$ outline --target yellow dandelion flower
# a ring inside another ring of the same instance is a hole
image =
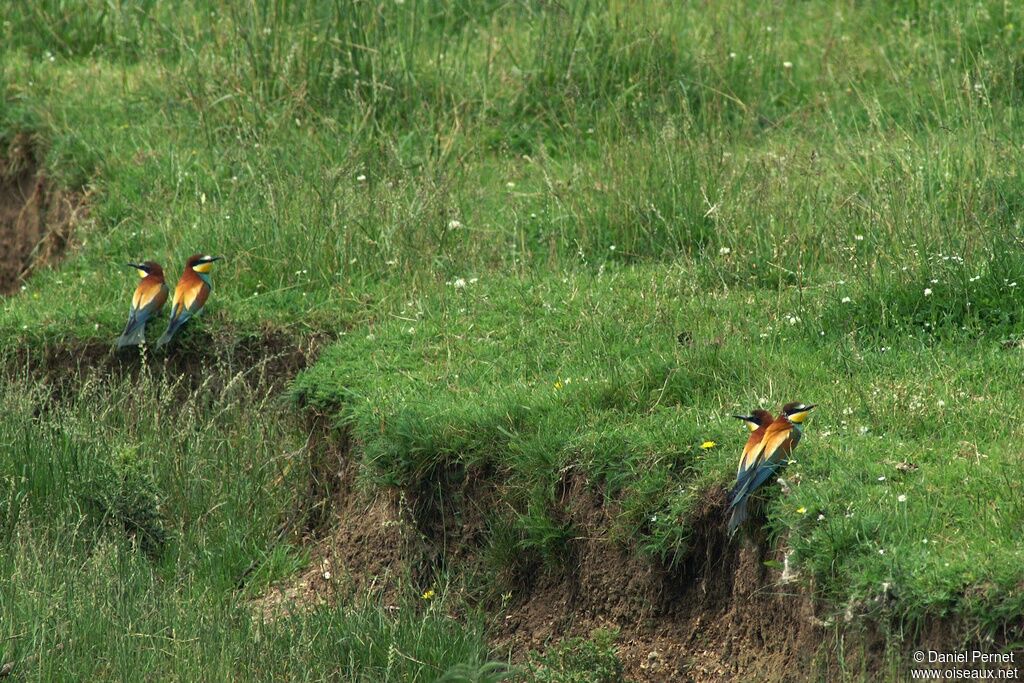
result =
[[[429,600],[433,599],[435,595],[435,591],[432,589],[428,589],[421,596],[423,600]]]
[[[702,443],[700,447],[701,449],[706,450],[716,447],[716,442],[708,440]]]
[[[555,391],[559,390],[563,388],[563,383],[559,380],[558,380],[553,384]]]
[[[802,507],[797,508],[796,512],[799,514],[806,514],[807,510],[806,507],[800,506]]]

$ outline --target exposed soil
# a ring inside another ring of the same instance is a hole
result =
[[[232,331],[220,328],[212,334],[205,328],[185,331],[196,337],[187,349],[172,347],[167,352],[145,351],[133,348],[116,351],[112,342],[64,342],[40,348],[20,348],[15,353],[15,357],[4,362],[8,371],[19,372],[49,384],[57,397],[73,390],[83,377],[92,374],[135,375],[145,369],[162,372],[190,391],[201,384],[216,389],[242,374],[249,383],[258,383],[273,390],[280,390],[314,359],[325,340],[319,336],[299,340],[288,334],[270,330],[245,338],[235,338]]]
[[[330,440],[325,429],[313,427],[309,449],[311,464],[310,490],[306,498],[307,508],[298,512],[306,524],[307,545],[312,553],[309,565],[298,577],[273,587],[255,602],[255,610],[262,618],[271,619],[301,611],[336,600],[348,603],[373,601],[395,609],[400,586],[407,585],[411,568],[421,565],[425,546],[412,521],[409,509],[400,495],[394,491],[378,489],[371,493],[357,487],[358,464],[349,456],[351,447],[343,433],[340,444]]]
[[[798,681],[817,679],[883,680],[899,674],[892,666],[912,661],[892,652],[901,646],[876,625],[824,622],[807,586],[786,568],[785,549],[771,550],[767,537],[728,540],[725,528],[725,493],[719,489],[707,492],[692,522],[695,531],[689,557],[672,571],[644,558],[635,549],[607,540],[616,505],[581,478],[569,477],[563,488],[562,503],[571,524],[583,532],[571,542],[568,572],[505,577],[517,585],[492,626],[492,641],[498,654],[521,662],[530,650],[541,650],[567,637],[590,635],[595,628],[618,628],[618,651],[628,681]],[[276,587],[256,602],[256,612],[268,618],[340,599],[346,602],[368,598],[395,607],[400,586],[428,586],[433,572],[472,569],[486,531],[484,508],[495,501],[497,475],[435,472],[438,484],[449,487],[443,498],[406,499],[397,491],[376,489],[372,494],[356,486],[357,465],[351,456],[352,446],[342,434],[340,444],[324,431],[310,454],[314,464],[309,500],[323,506],[316,514],[307,514],[312,563],[298,579]],[[908,634],[904,645],[949,650],[963,631],[939,619],[926,633]],[[1001,644],[987,643],[988,651],[997,651]]]
[[[83,194],[55,187],[40,169],[30,138],[26,135],[17,135],[9,146],[5,155],[0,155],[0,296],[18,291],[23,279],[33,270],[56,263],[67,249],[74,229],[84,216],[85,206]]]
[[[695,521],[694,553],[675,571],[667,571],[630,549],[605,540],[615,508],[582,479],[572,479],[566,486],[563,499],[574,527],[586,532],[572,543],[570,565],[574,571],[556,575],[536,573],[515,591],[492,634],[495,648],[516,660],[569,636],[589,636],[594,628],[613,627],[619,629],[619,654],[629,681],[804,680],[810,671],[821,668],[814,660],[827,634],[807,593],[766,567],[766,540],[728,543],[724,528],[724,493],[709,492]],[[256,603],[257,612],[267,616],[305,609],[339,598],[349,601],[369,591],[370,597],[393,606],[398,583],[425,584],[424,570],[472,565],[474,548],[479,548],[484,516],[477,506],[495,491],[478,477],[458,477],[450,499],[458,503],[438,508],[404,499],[394,491],[370,494],[355,487],[357,467],[350,457],[350,445],[343,437],[341,445],[319,445],[310,498],[333,501],[330,513],[317,519],[321,528],[311,530],[312,563],[300,578],[273,589]]]
[[[605,505],[599,493],[582,481],[573,481],[567,495],[573,524],[588,533],[574,541],[574,572],[565,575],[541,577],[512,604],[495,641],[515,658],[567,636],[588,636],[593,629],[613,627],[619,629],[619,653],[629,681],[801,680],[812,669],[812,660],[825,636],[811,600],[793,585],[784,583],[779,572],[766,569],[766,546],[746,540],[729,543],[724,530],[724,493],[715,490],[706,496],[694,522],[693,554],[674,572],[643,559],[635,550],[615,545],[602,538],[610,525],[614,505]]]

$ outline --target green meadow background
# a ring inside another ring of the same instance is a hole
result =
[[[21,292],[0,301],[0,657],[27,679],[195,679],[499,680],[509,655],[488,644],[496,602],[524,571],[564,571],[573,527],[559,511],[564,472],[579,473],[617,504],[608,539],[670,568],[692,551],[691,514],[707,490],[729,485],[745,434],[730,414],[797,400],[818,403],[789,472],[790,494],[769,496],[766,523],[826,612],[912,634],[933,619],[947,619],[966,637],[1011,639],[1024,614],[1024,422],[1019,420],[1024,339],[1024,184],[1024,6],[1001,2],[776,2],[756,4],[654,1],[336,0],[332,2],[41,0],[0,7],[0,155],[41,166],[52,181],[86,194],[89,209],[65,261],[28,277]],[[490,471],[500,483],[473,575],[466,590],[444,591],[448,577],[407,582],[397,611],[371,601],[347,601],[274,619],[254,618],[253,601],[310,564],[295,512],[308,509],[310,411],[348,436],[364,490],[399,490],[428,507],[444,499],[449,480]],[[80,371],[56,391],[45,358],[110,345],[124,323],[135,277],[125,260],[157,259],[173,279],[194,251],[220,255],[208,308],[169,352],[201,367],[184,381],[147,356],[135,372]],[[276,348],[322,349],[298,377],[278,377],[214,360],[270,338]],[[512,674],[525,680],[571,680],[594,661],[537,655]]]

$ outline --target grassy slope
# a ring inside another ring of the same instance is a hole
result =
[[[886,584],[899,598],[897,614],[908,619],[954,613],[989,627],[1021,612],[1020,547],[1012,531],[1024,520],[1018,484],[1022,466],[1013,444],[1021,429],[1010,422],[1023,360],[991,340],[944,342],[904,335],[898,342],[861,340],[851,334],[838,341],[820,327],[828,297],[815,292],[782,294],[768,310],[747,292],[688,299],[692,287],[686,270],[660,267],[536,282],[481,282],[418,302],[407,319],[390,320],[348,337],[299,378],[296,388],[304,402],[342,407],[341,418],[351,424],[371,474],[379,481],[429,493],[443,469],[498,470],[504,498],[514,512],[496,511],[495,528],[510,527],[491,546],[496,571],[510,563],[556,560],[573,530],[560,526],[558,484],[567,470],[580,471],[623,503],[616,536],[670,563],[687,553],[687,513],[707,487],[727,483],[743,434],[730,415],[754,405],[774,406],[794,398],[821,403],[797,460],[789,469],[792,494],[773,498],[768,517],[776,532],[786,532],[800,562],[837,607],[865,611]],[[692,346],[680,346],[675,338],[682,329],[693,335]],[[701,450],[709,439],[720,446]]]
[[[250,389],[241,373],[223,388],[204,386],[188,393],[148,374],[134,382],[90,379],[73,399],[55,404],[28,377],[9,377],[3,394],[4,418],[0,420],[3,542],[0,618],[4,636],[2,659],[41,679],[130,678],[140,672],[166,679],[301,678],[314,671],[375,680],[430,680],[454,664],[481,662],[486,656],[478,624],[457,625],[444,616],[442,603],[423,610],[412,606],[401,621],[371,606],[356,608],[340,602],[337,608],[266,622],[254,617],[248,601],[305,564],[301,551],[290,544],[296,530],[282,520],[302,528],[300,495],[306,486],[304,439],[294,420],[258,387]]]
[[[1021,612],[1020,556],[1012,532],[1022,520],[1018,423],[1012,419],[1021,356],[999,346],[1021,328],[1024,259],[1017,244],[1021,146],[1020,10],[997,2],[963,8],[897,7],[889,3],[803,3],[746,11],[654,2],[601,8],[581,2],[559,9],[493,3],[339,3],[310,10],[267,1],[223,13],[195,0],[140,10],[85,2],[74,12],[53,1],[1,10],[0,141],[33,131],[49,173],[71,184],[89,182],[94,208],[74,259],[32,278],[24,295],[0,302],[0,348],[106,341],[117,335],[134,275],[118,265],[128,258],[157,258],[173,273],[193,250],[226,255],[203,326],[232,337],[264,332],[345,334],[296,385],[296,394],[353,424],[373,480],[425,491],[441,465],[494,466],[508,473],[509,513],[497,519],[490,557],[497,571],[519,558],[557,563],[567,534],[552,515],[552,489],[566,467],[583,470],[624,502],[619,535],[669,562],[686,550],[686,511],[703,488],[727,482],[741,437],[727,413],[797,398],[823,403],[798,457],[799,486],[773,501],[768,518],[838,608],[875,596],[889,583],[899,618],[952,611],[991,627]],[[161,565],[110,550],[134,568],[133,606],[141,613],[195,609],[147,584],[154,575],[196,586],[206,605],[194,619],[217,620],[225,588],[258,556],[273,557],[271,576],[292,568],[291,551],[240,510],[225,512],[220,539],[178,535],[182,556],[203,555],[233,533],[249,539],[226,566]],[[72,545],[85,483],[39,475],[29,454],[4,465],[4,474],[67,505],[57,524],[42,510],[8,521],[8,576],[20,575],[45,552],[56,567],[91,553]],[[228,422],[208,425],[227,450],[192,462],[195,469],[265,461],[243,445],[261,405],[256,400]],[[230,492],[186,493],[163,461],[153,458],[154,487],[171,501],[167,519],[194,519]],[[162,431],[120,435],[122,449],[158,452]],[[278,507],[287,506],[291,490],[258,478]],[[35,402],[30,388],[9,390],[4,403]],[[477,658],[472,633],[450,662]],[[79,438],[95,450],[106,438],[92,430]],[[18,602],[25,623],[38,609]],[[301,442],[298,424],[281,432]],[[693,346],[674,340],[685,329]]]

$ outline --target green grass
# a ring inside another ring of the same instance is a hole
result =
[[[344,602],[301,615],[263,620],[251,600],[306,564],[299,538],[305,521],[293,513],[302,509],[309,459],[299,421],[239,375],[220,390],[205,385],[189,391],[147,374],[135,381],[85,380],[68,401],[50,400],[25,377],[6,377],[0,426],[2,489],[0,496],[0,539],[5,549],[0,567],[4,579],[0,609],[3,660],[14,662],[22,674],[42,679],[131,678],[142,672],[165,679],[191,680],[200,672],[212,678],[303,678],[316,671],[354,680],[432,680],[455,665],[484,664],[487,654],[478,622],[458,624],[447,617],[443,599],[418,609],[412,596],[404,600],[400,620],[376,602],[358,607]]]
[[[0,300],[0,355],[7,358],[0,429],[4,651],[41,677],[117,677],[142,669],[167,678],[238,675],[393,680],[491,676],[482,622],[457,623],[412,602],[399,616],[349,605],[267,625],[253,625],[245,602],[306,562],[298,537],[281,525],[303,507],[302,469],[283,464],[307,442],[302,414],[312,406],[352,433],[367,487],[398,487],[427,515],[472,476],[501,482],[482,556],[486,588],[500,590],[526,568],[564,569],[569,527],[557,491],[567,473],[584,475],[616,503],[610,538],[671,567],[692,550],[691,510],[709,488],[728,485],[744,435],[728,414],[796,399],[820,403],[789,472],[791,494],[769,496],[768,525],[827,609],[913,628],[935,615],[960,618],[971,633],[994,633],[1024,612],[1018,530],[1024,516],[1017,414],[1024,282],[1020,190],[1024,145],[1024,9],[1008,3],[803,2],[744,8],[708,3],[356,2],[122,3],[49,0],[0,8],[0,155],[27,139],[49,178],[87,193],[90,208],[67,261],[32,275],[21,294]],[[54,400],[31,367],[48,349],[109,343],[119,334],[135,278],[124,261],[153,257],[174,277],[195,251],[220,254],[208,309],[171,353],[212,358],[243,339],[328,340],[328,347],[282,399],[213,366],[208,384],[174,386],[157,368],[137,378],[91,376]]]
[[[445,495],[441,482],[493,471],[504,505],[495,510],[494,526],[510,525],[515,533],[497,536],[493,553],[531,566],[559,560],[567,539],[578,534],[558,522],[568,516],[558,487],[567,471],[582,473],[622,505],[615,536],[671,565],[689,552],[688,514],[706,488],[726,484],[745,435],[731,415],[755,405],[776,406],[793,399],[820,403],[787,478],[797,479],[789,496],[772,498],[768,519],[837,610],[851,603],[861,610],[886,584],[899,595],[898,615],[911,621],[952,612],[993,629],[1024,607],[1019,589],[1021,551],[1011,530],[1024,521],[1017,454],[1011,446],[1022,432],[1012,418],[1023,359],[994,340],[969,338],[957,325],[948,331],[956,341],[906,333],[896,342],[827,334],[818,324],[832,297],[814,292],[781,293],[772,305],[762,306],[746,293],[720,295],[714,301],[686,300],[689,272],[659,267],[535,282],[481,281],[417,303],[408,320],[386,321],[335,345],[295,383],[298,400],[320,407],[341,406],[340,417],[361,445],[366,470],[375,482],[415,493],[425,506]],[[987,587],[982,597],[965,590],[981,580]],[[675,337],[689,331],[693,345],[681,346]],[[896,467],[906,461],[916,466],[907,473]],[[705,440],[719,445],[702,451]]]

